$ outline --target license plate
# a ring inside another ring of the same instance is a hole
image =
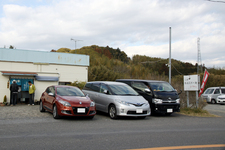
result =
[[[138,109],[137,108],[136,113],[143,113],[143,109]]]
[[[78,108],[77,111],[77,113],[85,113],[85,108]]]
[[[172,113],[173,111],[173,109],[167,109],[167,113]]]

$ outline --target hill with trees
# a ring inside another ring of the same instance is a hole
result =
[[[79,49],[73,50],[66,48],[61,48],[57,50],[52,50],[52,52],[60,52],[78,54],[84,54],[90,56],[90,65],[88,69],[88,81],[114,81],[119,78],[123,79],[124,78],[140,79],[155,80],[161,80],[168,81],[168,74],[169,70],[168,65],[168,59],[165,59],[153,57],[139,55],[135,55],[131,58],[128,57],[126,53],[118,48],[116,49],[108,47],[110,46],[103,47],[95,45],[90,46],[86,46]],[[187,62],[182,62],[178,60],[173,59],[171,60],[172,64],[171,71],[172,76],[171,83],[174,88],[183,90],[183,75],[190,75],[197,74],[197,66]],[[202,70],[207,69],[210,74],[205,88],[215,86],[225,86],[225,70],[212,68],[206,68],[204,65]],[[186,96],[184,91],[181,96],[181,99],[183,99],[183,105],[185,105]],[[193,99],[195,99],[195,93],[192,94]],[[204,72],[200,74],[201,80]]]

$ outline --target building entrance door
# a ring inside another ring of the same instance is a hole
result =
[[[27,104],[29,101],[29,86],[28,81],[31,81],[33,85],[34,81],[34,79],[24,78],[10,78],[10,86],[12,83],[14,79],[19,87],[19,90],[17,100],[17,104],[19,103],[23,103]],[[10,92],[10,97],[12,97],[11,94]]]

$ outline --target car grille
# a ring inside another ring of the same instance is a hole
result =
[[[176,101],[163,101],[163,103],[176,103]]]
[[[131,114],[140,115],[147,114],[147,111],[143,111],[143,113],[136,113],[136,111],[128,111],[127,114]]]
[[[137,107],[140,107],[145,104],[143,103],[129,103]]]
[[[74,115],[75,114],[86,115],[88,113],[89,109],[89,107],[72,107]],[[78,113],[77,110],[79,108],[85,108],[85,113]]]

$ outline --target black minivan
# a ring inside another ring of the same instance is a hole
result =
[[[180,101],[179,94],[182,92],[178,93],[168,82],[164,81],[150,80],[127,79],[118,79],[115,81],[125,83],[129,85],[141,95],[149,102],[151,109],[151,113],[153,114],[158,113],[162,113],[168,115],[172,114],[174,112],[180,112]]]

